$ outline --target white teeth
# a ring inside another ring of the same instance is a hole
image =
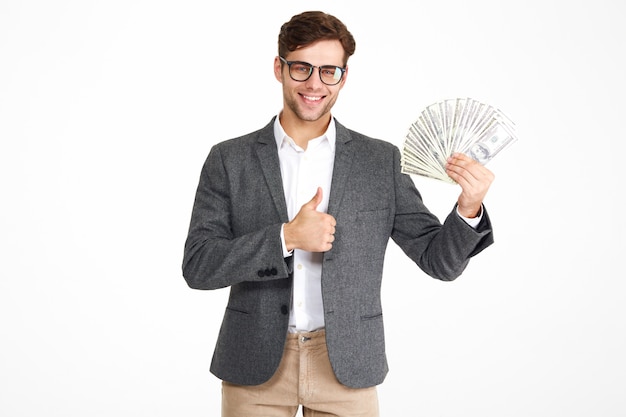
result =
[[[316,97],[302,96],[306,99],[312,101],[316,101],[321,100],[322,97]]]

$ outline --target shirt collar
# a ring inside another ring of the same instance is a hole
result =
[[[279,114],[275,119],[274,126],[274,134],[278,150],[284,145],[282,144],[288,143],[288,138],[291,139],[285,132],[280,122]],[[325,136],[329,144],[332,151],[334,151],[335,147],[336,139],[336,127],[334,117],[331,116],[330,122],[326,131],[320,138]]]

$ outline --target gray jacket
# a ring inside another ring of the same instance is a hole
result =
[[[428,275],[443,280],[453,280],[463,272],[470,258],[494,242],[490,222],[486,212],[477,229],[471,228],[453,211],[442,224],[424,205],[410,177],[401,173],[399,150],[390,143],[370,138],[348,129],[337,122],[336,152],[328,210],[337,220],[334,247],[323,256],[322,285],[326,336],[330,360],[337,378],[344,385],[355,388],[374,386],[382,382],[388,370],[386,357],[380,291],[385,252],[390,237]],[[276,371],[282,356],[288,325],[292,286],[292,258],[283,258],[280,236],[281,224],[288,220],[272,120],[268,125],[258,131],[214,145],[202,169],[184,250],[183,275],[190,287],[196,289],[214,289],[230,287],[230,294],[213,357],[211,371],[220,379],[237,384],[256,385],[267,381]]]

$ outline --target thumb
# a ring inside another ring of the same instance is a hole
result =
[[[306,202],[305,207],[311,210],[315,210],[317,207],[322,201],[323,196],[323,192],[321,187],[318,187],[316,193],[312,199],[307,203]]]

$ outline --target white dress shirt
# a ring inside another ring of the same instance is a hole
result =
[[[322,188],[323,199],[316,209],[321,212],[327,212],[334,161],[336,131],[334,119],[332,119],[325,134],[308,141],[306,150],[298,146],[284,131],[277,116],[274,129],[288,214],[290,221],[297,215],[301,207],[314,197],[318,187]],[[321,282],[322,253],[314,253],[296,249],[291,253],[287,252],[283,237],[283,249],[285,257],[293,255],[293,280],[292,303],[290,313],[290,331],[312,331],[324,328],[324,321]]]
[[[297,215],[301,207],[312,199],[316,193],[318,187],[322,187],[323,199],[316,209],[321,212],[327,212],[334,163],[336,136],[335,118],[332,118],[325,134],[308,142],[306,150],[295,144],[294,140],[287,135],[281,125],[277,116],[274,125],[274,133],[277,145],[288,216],[290,221]],[[318,330],[324,328],[324,315],[321,285],[321,278],[323,253],[314,253],[296,249],[291,252],[287,251],[282,230],[281,237],[284,257],[293,256],[293,278],[292,303],[290,311],[290,331],[294,332]],[[482,210],[477,218],[467,218],[460,216],[471,226],[476,228],[482,216]]]

